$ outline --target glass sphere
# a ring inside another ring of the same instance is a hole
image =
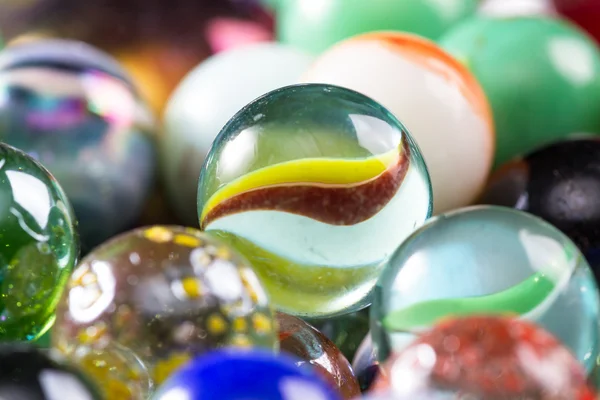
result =
[[[0,104],[0,140],[21,149],[45,165],[56,177],[67,193],[79,222],[83,247],[87,250],[129,227],[140,214],[150,190],[154,175],[155,162],[154,145],[150,133],[153,128],[152,118],[138,96],[128,76],[110,56],[88,45],[75,41],[43,39],[11,46],[0,54],[0,90],[3,94]]]
[[[54,313],[59,299],[76,262],[79,250],[79,245],[73,213],[64,192],[52,175],[40,164],[21,151],[0,142],[0,341],[14,341],[35,340],[44,334],[54,321]]]
[[[599,295],[594,277],[585,259],[572,241],[557,229],[537,217],[507,208],[491,206],[479,206],[460,210],[434,218],[408,238],[393,255],[375,290],[371,325],[380,360],[386,360],[391,351],[399,351],[414,339],[417,334],[449,316],[462,316],[482,314],[513,315],[535,322],[561,340],[590,371],[598,354],[599,326]]]
[[[278,311],[277,316],[281,351],[292,355],[302,360],[298,365],[304,368],[313,369],[323,377],[331,386],[335,388],[344,399],[351,400],[360,395],[360,388],[349,362],[333,342],[316,329],[301,319]]]
[[[145,395],[164,380],[175,369],[195,356],[211,349],[226,346],[261,346],[276,350],[278,343],[275,317],[267,302],[267,297],[256,276],[246,261],[230,249],[199,231],[176,227],[156,226],[129,232],[114,239],[101,246],[84,258],[70,279],[68,288],[58,307],[56,323],[52,333],[52,345],[102,382],[108,399],[123,396]]]
[[[288,356],[271,354],[256,350],[250,350],[245,352],[233,351],[218,351],[196,359],[176,373],[173,377],[166,382],[154,398],[156,400],[184,399],[193,400],[235,400],[246,399],[283,400],[339,400],[340,396],[322,380],[316,373],[297,367],[297,359]]]
[[[552,335],[530,322],[513,318],[477,316],[446,320],[423,334],[400,353],[394,355],[385,363],[372,391],[392,391],[397,399],[446,400],[458,399],[487,400],[522,399],[557,400],[592,400],[596,398],[591,387],[587,384],[585,371],[568,350]]]
[[[378,103],[356,92],[334,86],[311,84],[285,87],[274,91],[254,101],[236,114],[217,137],[201,172],[198,194],[198,209],[201,228],[229,243],[249,259],[278,309],[289,314],[307,316],[329,316],[361,309],[370,302],[370,294],[385,262],[399,244],[430,215],[432,207],[431,184],[420,151],[402,124]]]

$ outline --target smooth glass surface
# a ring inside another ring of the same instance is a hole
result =
[[[198,195],[198,209],[201,228],[227,242],[248,258],[266,287],[275,306],[286,313],[308,316],[328,316],[360,309],[370,302],[369,296],[384,263],[402,241],[430,215],[432,206],[430,181],[420,151],[400,122],[376,102],[355,92],[330,85],[299,85],[279,89],[256,100],[233,117],[216,139],[201,173]]]
[[[592,273],[585,259],[572,241],[557,229],[538,218],[513,209],[491,206],[481,206],[461,210],[434,218],[405,241],[395,253],[376,286],[371,325],[380,360],[385,360],[390,353],[402,350],[418,333],[449,316],[488,314],[508,314],[536,322],[561,340],[590,372],[598,354],[599,326],[599,300],[598,289]]]
[[[351,400],[361,395],[360,388],[349,362],[333,342],[312,326],[301,319],[278,311],[277,316],[281,351],[292,355],[302,360],[296,364],[300,367],[315,371],[323,377],[330,385],[336,389],[343,399]]]
[[[34,340],[44,334],[54,320],[54,311],[78,256],[79,246],[73,213],[66,196],[57,182],[43,166],[21,151],[0,142],[0,341],[11,341]]]
[[[266,295],[256,276],[245,260],[223,244],[196,230],[177,227],[154,226],[135,230],[115,238],[95,250],[82,260],[70,279],[68,288],[59,304],[55,326],[52,332],[52,345],[103,384],[104,395],[108,398],[144,398],[176,369],[197,355],[215,348],[227,346],[240,347],[259,346],[274,350],[278,348],[277,328],[274,314],[268,304]]]
[[[265,400],[339,400],[340,398],[316,373],[296,367],[297,359],[289,356],[280,355],[276,356],[262,351],[251,350],[244,352],[223,351],[214,353],[198,358],[183,368],[163,385],[160,391],[153,399],[158,400],[184,399],[191,400],[211,400],[215,399],[224,400],[258,399]]]
[[[83,43],[63,40],[41,40],[10,47],[0,55],[0,140],[23,150],[46,166],[56,177],[67,193],[79,221],[84,250],[88,250],[114,235],[130,227],[141,213],[153,181],[155,164],[154,144],[150,135],[153,120],[135,91],[127,75],[111,57]]]

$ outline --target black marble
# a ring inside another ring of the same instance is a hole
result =
[[[528,212],[545,220],[558,228],[571,238],[584,254],[593,268],[597,278],[600,278],[600,140],[592,138],[582,138],[555,143],[537,150],[521,158],[507,163],[499,168],[492,176],[480,200],[480,204],[491,204],[511,207]]]
[[[101,398],[88,380],[73,368],[54,359],[45,352],[28,346],[11,343],[0,346],[0,400],[54,400],[58,399],[97,400]]]

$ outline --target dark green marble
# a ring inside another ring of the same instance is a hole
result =
[[[55,308],[69,276],[76,262],[79,248],[73,214],[67,198],[57,182],[43,166],[21,151],[0,142],[0,341],[18,341],[35,340],[46,332],[53,322]]]
[[[342,352],[348,360],[352,360],[358,348],[369,332],[369,307],[359,311],[331,318],[323,319],[305,319],[331,340]]]

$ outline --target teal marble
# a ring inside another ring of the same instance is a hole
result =
[[[540,219],[524,212],[496,206],[479,206],[459,210],[431,219],[404,242],[392,257],[375,288],[371,325],[375,347],[380,360],[385,360],[390,353],[402,350],[416,335],[444,318],[474,315],[512,315],[532,321],[549,331],[564,343],[590,372],[598,355],[599,325],[599,297],[597,285],[587,262],[573,242],[556,228]]]

